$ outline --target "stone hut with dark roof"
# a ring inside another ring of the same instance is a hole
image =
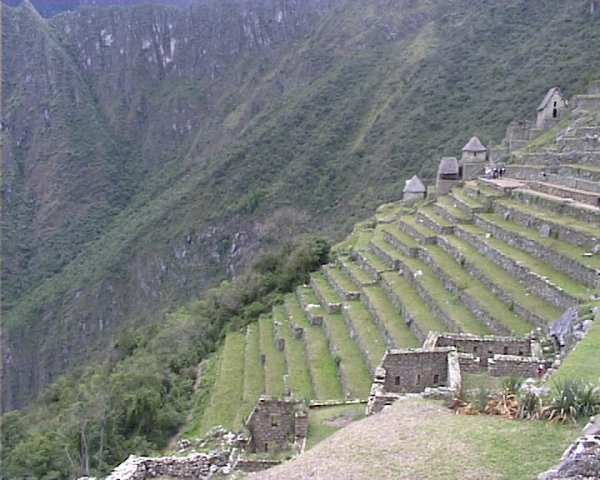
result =
[[[537,114],[536,126],[542,128],[546,128],[554,124],[563,116],[567,106],[567,102],[559,87],[552,87],[546,94],[544,98],[538,107]]]
[[[460,183],[461,179],[458,161],[456,157],[442,157],[438,168],[436,186],[437,195],[442,195],[450,191],[456,184]]]
[[[414,175],[413,177],[405,182],[405,186],[403,190],[403,200],[416,200],[425,198],[427,190],[425,186],[418,176]]]
[[[461,171],[461,176],[463,180],[469,180],[483,174],[485,170],[487,149],[477,137],[473,136],[462,149],[462,154],[460,163]]]

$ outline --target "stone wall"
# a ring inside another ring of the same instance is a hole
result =
[[[247,425],[251,434],[251,439],[250,446],[253,452],[265,452],[273,450],[280,450],[293,441],[295,412],[297,412],[298,402],[290,398],[280,398],[262,395],[248,418]]]
[[[318,284],[313,276],[311,276],[310,281],[310,285],[313,291],[323,307],[326,309],[329,314],[339,313],[341,309],[341,302],[332,302],[327,299],[324,294],[320,289]]]
[[[501,239],[507,243],[535,256],[535,257],[543,260],[559,271],[567,274],[572,278],[591,287],[596,287],[600,286],[600,276],[597,270],[571,258],[559,252],[555,249],[551,249],[533,239],[505,229],[493,222],[481,217],[475,216],[475,224],[483,228],[497,238]],[[548,231],[548,236],[552,233]],[[562,295],[567,295],[565,291]],[[577,299],[573,298],[576,303]]]
[[[479,302],[476,297],[472,295],[461,285],[456,282],[453,277],[444,270],[438,266],[436,262],[430,257],[427,250],[423,249],[419,252],[420,259],[430,267],[433,272],[443,283],[446,289],[458,297],[463,305],[472,312],[480,320],[496,334],[508,335],[510,331],[501,321],[495,318],[493,313],[486,310]]]
[[[539,230],[549,227],[553,235],[558,239],[574,245],[589,249],[590,251],[600,244],[600,230],[597,236],[590,235],[577,230],[572,229],[565,225],[557,221],[549,221],[545,218],[541,218],[535,214],[526,212],[508,205],[498,203],[494,205],[494,212],[513,222],[528,228]]]
[[[381,366],[385,371],[384,391],[392,393],[420,393],[427,387],[448,386],[448,352],[454,352],[454,348],[435,348],[433,349],[420,349],[390,350],[385,353]]]
[[[428,332],[422,330],[422,329],[412,313],[406,309],[400,297],[397,295],[392,286],[383,276],[380,281],[381,287],[385,290],[393,304],[401,313],[405,321],[409,326],[411,330],[421,342],[425,339]],[[368,311],[372,313],[377,310],[367,305]],[[382,326],[384,321],[379,320]]]
[[[438,241],[438,245],[447,253],[451,255],[460,263],[476,278],[482,282],[492,293],[496,295],[516,313],[531,323],[543,328],[547,328],[547,323],[545,319],[541,317],[520,303],[515,301],[513,296],[506,292],[504,288],[496,283],[495,279],[489,278],[485,272],[480,269],[478,263],[464,256],[462,252],[454,247],[451,243],[448,242],[441,236]]]
[[[583,209],[576,205],[572,205],[570,201],[566,200],[562,201],[544,197],[525,189],[520,189],[512,191],[512,197],[526,204],[530,204],[550,209],[554,212],[569,217],[581,220],[594,225],[600,225],[600,212],[596,209]]]
[[[346,291],[343,286],[338,283],[335,278],[330,272],[330,270],[336,267],[330,266],[322,269],[328,281],[333,288],[340,297],[347,301],[355,300],[359,298],[360,294],[359,290]]]
[[[576,117],[580,111],[592,112],[600,112],[600,95],[578,95],[573,98],[572,103],[572,107]]]
[[[124,462],[115,469],[105,480],[140,480],[162,476],[203,479],[209,478],[218,468],[227,466],[229,457],[228,453],[218,453],[212,454],[194,453],[185,457],[140,457],[132,455]]]
[[[518,376],[527,378],[535,376],[537,368],[539,364],[539,360],[532,357],[524,357],[512,355],[494,355],[493,359],[488,359],[488,373],[492,376]]]
[[[534,294],[543,298],[560,308],[564,309],[578,304],[579,300],[571,296],[558,286],[549,281],[546,277],[541,276],[525,267],[502,252],[489,245],[483,240],[461,228],[458,226],[455,231],[456,236],[461,239],[466,241],[475,247],[483,254],[510,274],[526,284]]]
[[[459,353],[467,353],[479,358],[479,365],[485,368],[488,364],[488,360],[493,358],[497,355],[504,355],[524,357],[530,357],[532,353],[531,342],[531,337],[525,337],[494,336],[492,335],[480,336],[469,334],[436,333],[432,332],[429,336],[425,344],[427,347],[455,347]]]

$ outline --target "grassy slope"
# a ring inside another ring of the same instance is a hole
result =
[[[578,427],[550,424],[543,422],[524,422],[486,416],[456,416],[436,402],[420,401],[404,401],[393,404],[391,408],[377,415],[349,425],[297,459],[253,477],[262,480],[281,478],[296,479],[304,478],[325,479],[329,478],[436,479],[535,479],[539,473],[552,466],[571,440],[578,435]]]

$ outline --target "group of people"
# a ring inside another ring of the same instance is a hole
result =
[[[505,175],[506,171],[506,167],[494,167],[493,169],[491,168],[486,168],[485,173],[486,177],[489,178],[501,178]]]

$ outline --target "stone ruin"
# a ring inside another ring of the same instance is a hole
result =
[[[388,350],[376,370],[366,411],[367,415],[379,412],[385,407],[406,394],[423,394],[427,396],[444,397],[453,396],[460,390],[462,372],[476,373],[485,372],[492,376],[505,376],[514,375],[530,377],[535,375],[540,362],[539,355],[540,350],[539,343],[533,335],[520,337],[443,333],[430,332],[422,347],[417,349]]]
[[[385,353],[381,364],[377,367],[365,413],[369,415],[378,412],[398,399],[405,394],[426,392],[430,394],[435,394],[443,396],[453,396],[460,390],[461,378],[457,352],[454,347],[435,347],[428,348],[389,350]]]
[[[443,157],[440,162],[437,173],[436,190],[436,195],[442,195],[448,193],[453,187],[461,182],[460,170],[458,160],[454,157]]]
[[[476,178],[482,175],[485,171],[487,160],[487,149],[477,137],[474,135],[462,149],[462,154],[460,164],[461,177],[464,181]]]
[[[480,336],[469,334],[440,333],[430,332],[424,343],[425,348],[449,346],[455,347],[458,353],[459,364],[462,372],[477,373],[485,371],[491,376],[500,376],[515,375],[529,377],[534,375],[540,362],[540,350],[539,343],[535,337],[531,335],[520,337],[501,336],[491,335]]]
[[[289,448],[292,443],[297,443],[306,439],[308,432],[308,418],[304,404],[290,397],[281,398],[267,395],[262,395],[250,415],[246,423],[251,435],[249,446],[252,452],[262,452],[281,451]]]
[[[564,116],[567,105],[567,101],[561,91],[558,87],[554,87],[549,89],[544,98],[538,107],[537,112],[536,126],[545,129],[552,126]]]
[[[414,200],[424,199],[426,197],[427,191],[426,187],[418,176],[414,175],[413,177],[405,182],[405,186],[403,190],[403,200],[407,201]]]

